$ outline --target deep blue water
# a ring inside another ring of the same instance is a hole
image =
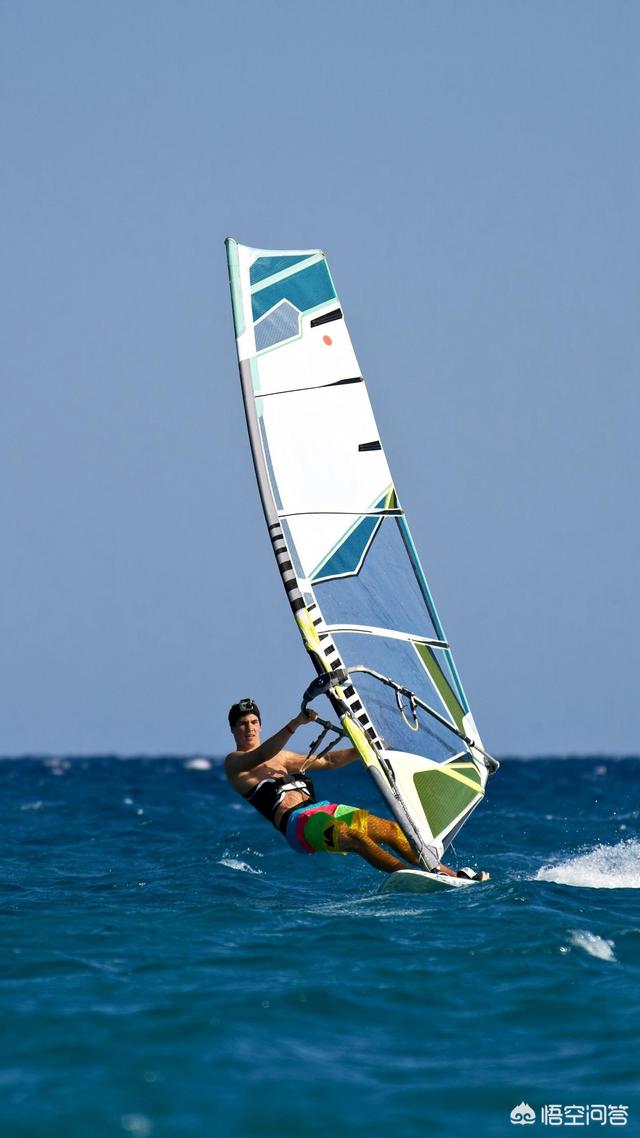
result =
[[[507,760],[447,860],[456,865],[474,863],[492,871],[491,884],[433,897],[378,896],[379,874],[355,857],[296,856],[266,822],[231,793],[217,764],[190,770],[185,759],[93,759],[19,759],[0,762],[2,842],[0,1123],[2,1138],[95,1138],[110,1136],[333,1138],[337,1134],[459,1138],[522,1133],[508,1118],[516,1104],[627,1105],[628,1126],[599,1125],[598,1133],[640,1134],[638,1027],[640,1016],[640,878],[639,801],[640,759]],[[317,786],[331,798],[377,809],[376,791],[359,769],[317,775]],[[552,1130],[538,1121],[525,1134]]]

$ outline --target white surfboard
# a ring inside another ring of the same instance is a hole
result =
[[[470,879],[454,877],[448,875],[411,869],[406,869],[389,873],[382,882],[378,890],[379,893],[399,892],[404,893],[431,893],[445,891],[450,889],[465,888],[479,883]]]

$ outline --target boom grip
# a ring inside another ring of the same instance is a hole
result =
[[[310,684],[304,693],[302,703],[303,709],[310,702],[323,694],[327,694],[329,690],[337,686],[347,683],[349,678],[346,669],[341,668],[316,677]]]

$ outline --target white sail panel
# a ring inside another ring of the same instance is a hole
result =
[[[255,394],[264,394],[281,391],[294,391],[311,387],[332,384],[341,380],[359,378],[359,367],[345,323],[339,319],[313,326],[313,316],[301,316],[299,338],[283,344],[276,353],[272,350],[263,351],[259,357],[259,389]],[[339,311],[334,304],[333,311]],[[329,306],[329,315],[333,309]]]
[[[391,476],[383,450],[361,452],[358,447],[378,439],[378,432],[364,384],[360,383],[265,397],[261,401],[260,417],[283,512],[322,512],[343,511],[359,513],[368,510],[390,484]]]

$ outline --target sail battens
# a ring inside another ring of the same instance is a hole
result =
[[[372,517],[400,517],[404,515],[404,511],[399,508],[370,510],[364,509],[336,509],[288,511],[278,511],[279,518],[300,517],[329,516]]]
[[[232,303],[247,425],[261,499],[283,584],[307,651],[319,674],[351,666],[348,683],[331,693],[332,704],[388,809],[415,848],[424,867],[433,868],[483,796],[488,770],[497,766],[484,750],[388,465],[380,433],[326,258],[320,250],[262,250],[229,241],[227,247]]]
[[[364,381],[362,376],[358,376],[334,380],[327,383],[322,383],[311,386],[293,387],[272,391],[255,391],[254,395],[256,399],[261,399],[273,396],[290,395],[336,387],[362,383]]]
[[[434,648],[445,649],[449,648],[448,642],[440,640],[428,638],[420,634],[408,633],[397,630],[373,626],[328,624],[325,629],[329,632],[354,633],[359,633],[384,637],[406,641],[410,643],[419,643]]]
[[[312,319],[309,325],[313,328],[344,318],[343,317],[342,309],[338,308]]]

